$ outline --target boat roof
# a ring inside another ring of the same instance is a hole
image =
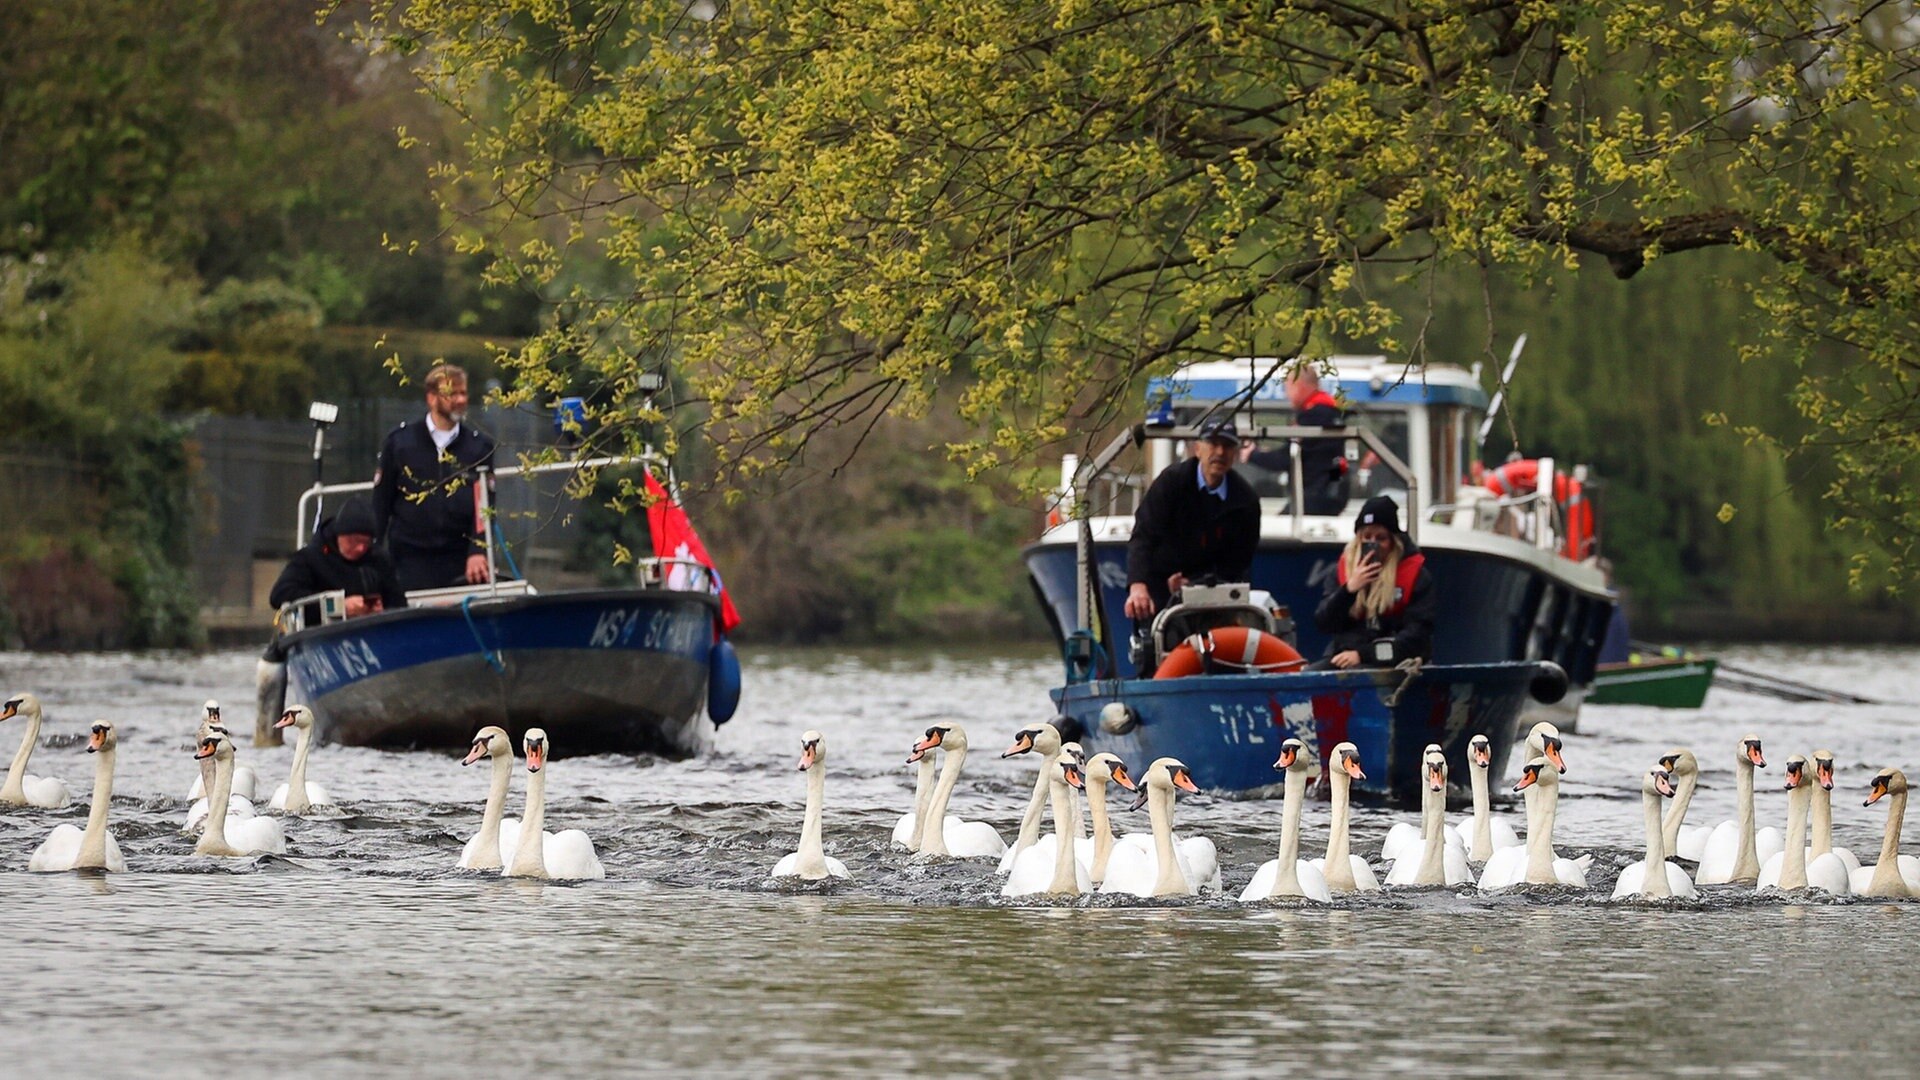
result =
[[[1417,368],[1384,356],[1335,355],[1322,362],[1322,387],[1362,409],[1375,405],[1431,405],[1458,404],[1484,410],[1490,398],[1471,372],[1454,364],[1433,364]],[[1146,392],[1149,409],[1165,399],[1174,404],[1208,404],[1239,395],[1283,359],[1275,357],[1248,357],[1230,360],[1198,362],[1183,367],[1170,376],[1151,379]],[[1286,402],[1283,380],[1277,373],[1254,393],[1253,402]],[[1328,378],[1325,365],[1331,365],[1337,377]]]

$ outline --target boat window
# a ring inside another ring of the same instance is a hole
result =
[[[1411,464],[1409,418],[1404,410],[1375,409],[1349,416],[1359,425],[1370,429],[1404,462]],[[1388,494],[1403,508],[1408,505],[1408,493],[1402,480],[1363,445],[1358,466],[1360,482],[1359,487],[1366,497]]]
[[[1461,432],[1464,418],[1462,410],[1454,406],[1439,406],[1429,412],[1429,452],[1433,476],[1426,479],[1431,496],[1431,503],[1448,504],[1453,502],[1465,467],[1462,452]]]

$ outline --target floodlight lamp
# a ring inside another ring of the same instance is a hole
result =
[[[654,393],[663,390],[666,384],[666,379],[663,373],[656,371],[647,371],[639,374],[637,382],[638,389],[647,393]]]
[[[338,419],[339,408],[336,404],[316,401],[310,404],[309,419],[317,425],[324,426],[330,425]]]

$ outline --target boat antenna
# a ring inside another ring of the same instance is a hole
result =
[[[1517,338],[1512,348],[1486,415],[1477,433],[1476,445],[1482,448],[1503,406],[1507,389],[1528,338],[1527,334],[1523,332]]]

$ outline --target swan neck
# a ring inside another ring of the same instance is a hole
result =
[[[1526,881],[1539,884],[1555,884],[1558,879],[1553,867],[1554,853],[1552,842],[1552,832],[1557,814],[1557,785],[1551,792],[1537,784],[1538,792],[1530,805],[1527,843],[1528,855]]]
[[[1662,847],[1664,851],[1672,855],[1677,849],[1679,832],[1683,824],[1698,781],[1697,771],[1683,774],[1678,784],[1671,805],[1666,811],[1663,823]]]
[[[1087,804],[1092,826],[1093,856],[1091,875],[1094,884],[1100,884],[1104,879],[1106,867],[1110,859],[1114,843],[1107,804],[1107,780],[1089,775],[1087,781]]]
[[[1806,841],[1808,814],[1813,797],[1810,784],[1804,783],[1789,793],[1788,821],[1782,872],[1779,885],[1783,889],[1805,888],[1807,882],[1806,868],[1807,862]]]
[[[1666,866],[1665,826],[1662,818],[1661,797],[1657,792],[1643,792],[1643,802],[1646,842],[1645,876],[1641,888],[1641,895],[1652,897],[1666,897],[1671,895]]]
[[[1051,781],[1051,808],[1055,824],[1056,858],[1053,878],[1048,889],[1048,893],[1072,895],[1079,893],[1076,871],[1076,855],[1073,833],[1077,831],[1068,829],[1068,816],[1077,817],[1073,802],[1071,788],[1063,778]]]
[[[1883,840],[1879,860],[1879,866],[1896,866],[1896,871],[1905,811],[1908,797],[1907,793],[1902,792],[1892,795],[1889,800],[1887,823],[1883,833]]]
[[[22,739],[9,767],[4,784],[0,786],[0,802],[25,803],[24,781],[29,760],[36,745],[42,722],[42,712],[36,707],[20,714],[26,721]]]
[[[547,770],[545,766],[538,771],[529,773],[526,800],[519,840],[509,876],[528,876],[542,878],[548,877],[544,863],[544,798]]]
[[[964,749],[945,751],[937,785],[932,789],[916,826],[920,841],[917,850],[931,854],[945,856],[950,854],[944,838],[944,821],[952,793],[956,786],[968,751]]]
[[[1444,817],[1445,791],[1436,792],[1428,785],[1423,791],[1423,833],[1424,843],[1421,863],[1416,873],[1415,883],[1423,885],[1445,884],[1444,856],[1445,838],[1445,826]]]
[[[1473,815],[1473,831],[1471,848],[1469,854],[1477,861],[1484,862],[1492,856],[1492,835],[1490,813],[1490,790],[1488,768],[1476,762],[1470,762]]]
[[[1056,750],[1044,756],[1026,812],[1023,817],[1016,845],[1016,851],[1031,847],[1039,838],[1042,815],[1049,797],[1049,777],[1056,767],[1060,751]]]
[[[200,853],[225,854],[230,851],[224,832],[233,783],[234,761],[231,756],[224,759],[214,756],[214,780],[208,792],[209,810],[203,833],[197,849]]]
[[[1817,783],[1811,793],[1811,831],[1809,856],[1814,859],[1832,850],[1832,792]]]
[[[1754,765],[1743,756],[1736,772],[1737,821],[1736,826],[1739,848],[1731,881],[1749,883],[1757,881],[1760,868],[1757,853],[1754,800]]]
[[[106,839],[115,764],[116,747],[109,746],[97,752],[96,771],[91,804],[87,823],[75,867],[104,867],[106,863]]]
[[[1278,895],[1300,895],[1301,891],[1298,880],[1298,867],[1302,814],[1305,797],[1306,781],[1304,770],[1290,769],[1285,776],[1282,827],[1274,893]]]
[[[925,840],[929,806],[933,798],[936,765],[933,754],[929,752],[921,757],[918,767],[913,807],[916,821],[907,845],[909,851],[917,852],[923,849]]]
[[[1156,788],[1151,792],[1148,805],[1158,867],[1157,881],[1153,892],[1153,896],[1186,895],[1191,891],[1179,868],[1173,837],[1173,824],[1174,798],[1171,789]]]
[[[1349,827],[1350,778],[1343,769],[1335,768],[1331,775],[1331,803],[1329,835],[1324,872],[1330,891],[1355,891],[1358,883],[1351,866],[1348,831]]]
[[[801,838],[798,849],[799,858],[796,870],[800,877],[817,879],[828,875],[823,846],[822,826],[824,795],[824,761],[817,761],[808,770],[806,807]]]
[[[491,777],[489,791],[483,811],[483,817],[476,843],[474,869],[494,869],[499,867],[499,835],[505,800],[509,790],[512,767],[511,753],[491,756]]]
[[[312,727],[302,727],[299,731],[289,779],[289,789],[284,805],[289,812],[298,812],[309,808],[310,802],[306,793],[306,779],[308,759],[311,750],[312,736]]]

